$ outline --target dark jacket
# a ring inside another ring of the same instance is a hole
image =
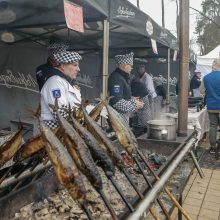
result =
[[[129,74],[125,72],[118,68],[115,71],[110,74],[108,81],[108,87],[109,95],[115,97],[110,100],[110,105],[112,105],[112,106],[116,103],[121,99],[123,99],[127,100],[131,99],[131,91],[130,82],[131,84],[130,76]]]
[[[190,82],[190,90],[196,89],[200,87],[201,83],[201,82],[200,78],[196,76],[196,73],[192,78]]]
[[[167,99],[166,98],[166,90],[163,85],[159,85],[157,86],[156,86],[155,90],[157,94],[157,96],[162,96],[163,100]]]
[[[144,97],[149,94],[149,93],[144,83],[139,80],[141,79],[136,78],[132,80],[131,84],[131,88],[132,96],[137,97],[143,98]]]
[[[110,74],[108,82],[108,87],[109,95],[114,97],[110,99],[110,100],[109,104],[120,113],[124,120],[127,125],[129,124],[129,119],[130,113],[132,113],[136,111],[137,110],[136,101],[132,96],[131,91],[131,87],[130,82],[131,84],[130,76],[129,74],[125,72],[118,68],[114,71],[114,72]]]

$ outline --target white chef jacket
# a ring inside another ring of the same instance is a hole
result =
[[[55,105],[55,99],[56,97],[58,101],[58,105],[59,109],[72,107],[71,108],[71,109],[76,108],[78,108],[77,104],[81,104],[81,94],[79,88],[76,87],[71,85],[66,79],[61,77],[57,75],[54,75],[47,80],[43,87],[41,91],[41,120],[50,120],[54,121],[55,119],[53,115],[53,111],[49,106],[49,104]]]
[[[154,98],[157,96],[154,86],[153,79],[149,74],[145,72],[144,74],[140,79],[145,85],[148,90],[151,97]]]

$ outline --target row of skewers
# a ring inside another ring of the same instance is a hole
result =
[[[84,184],[82,180],[82,174],[86,177],[89,182],[102,198],[113,219],[119,219],[103,191],[102,179],[96,165],[100,166],[119,194],[130,211],[133,212],[134,208],[127,199],[120,188],[119,184],[114,180],[115,170],[115,166],[123,173],[140,198],[143,199],[144,195],[140,191],[130,177],[127,171],[127,166],[124,162],[121,152],[121,148],[126,151],[131,160],[135,162],[140,171],[150,188],[153,187],[140,162],[142,160],[158,181],[158,178],[147,162],[145,157],[138,148],[137,140],[130,129],[125,125],[123,120],[120,115],[113,108],[103,101],[100,102],[89,115],[82,105],[79,111],[73,114],[69,113],[69,118],[66,119],[61,116],[56,106],[51,106],[56,112],[59,123],[59,127],[53,131],[42,122],[40,124],[41,134],[29,140],[20,148],[22,137],[22,128],[7,142],[0,147],[0,167],[13,157],[14,163],[19,163],[40,151],[46,151],[49,159],[54,169],[59,181],[68,191],[71,196],[85,212],[89,219],[94,219],[88,207],[87,192]],[[108,115],[121,147],[120,149],[109,139],[104,131],[97,123],[103,106],[107,109]],[[188,215],[175,199],[166,187],[165,191],[187,219],[191,219]],[[165,215],[166,219],[171,219],[161,200],[158,197],[157,201]],[[155,219],[160,219],[153,208],[150,207],[150,212]],[[0,184],[4,179],[4,175],[0,180]]]

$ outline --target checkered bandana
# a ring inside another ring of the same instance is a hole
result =
[[[58,42],[50,44],[47,48],[48,49],[50,54],[59,53],[63,51],[65,51],[69,48],[69,44],[64,42]]]
[[[116,55],[115,58],[116,63],[121,64],[128,64],[133,65],[133,58],[134,54],[132,51],[131,53],[123,55]]]
[[[64,51],[58,53],[54,53],[53,56],[54,59],[57,63],[62,64],[66,64],[73,63],[77,62],[83,58],[76,52],[70,51],[68,51],[64,50]]]

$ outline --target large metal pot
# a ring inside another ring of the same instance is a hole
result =
[[[176,140],[176,124],[174,120],[151,120],[149,121],[148,122],[148,138],[162,140]]]

